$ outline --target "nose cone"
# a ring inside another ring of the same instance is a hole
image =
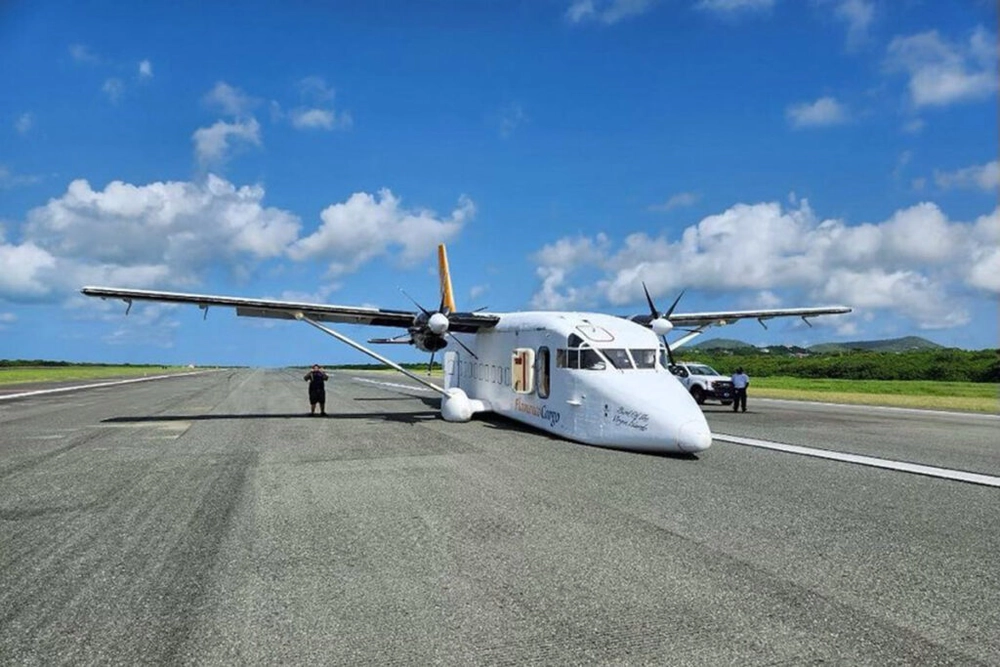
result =
[[[677,437],[678,446],[683,451],[689,453],[695,453],[706,450],[712,443],[712,436],[705,419],[696,419],[684,423],[678,428]]]

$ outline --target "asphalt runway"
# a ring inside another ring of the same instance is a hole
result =
[[[229,370],[192,376],[0,401],[0,664],[677,664],[681,665],[924,664],[1000,665],[1000,489],[719,442],[697,457],[654,456],[589,447],[554,438],[493,416],[455,425],[438,418],[433,394],[358,380],[359,373],[332,373],[326,419],[307,417],[306,386],[297,370]],[[748,414],[705,406],[714,432],[1000,475],[998,419],[756,400],[751,394]],[[369,374],[368,381],[408,384],[396,375]]]

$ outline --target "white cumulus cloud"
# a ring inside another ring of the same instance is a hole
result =
[[[145,59],[140,62],[138,66],[138,70],[140,78],[144,79],[148,79],[153,77],[153,70],[151,62],[147,59]]]
[[[577,23],[587,21],[595,21],[609,25],[617,23],[627,18],[645,13],[653,6],[655,0],[574,0],[565,13],[565,17],[572,23]]]
[[[935,171],[934,176],[935,184],[944,189],[958,188],[963,189],[978,189],[996,192],[1000,187],[1000,162],[995,160],[983,165],[975,165],[949,172]]]
[[[432,254],[437,245],[454,238],[475,213],[475,204],[465,196],[461,197],[457,206],[448,217],[439,217],[431,211],[403,207],[400,200],[388,189],[382,189],[375,195],[363,192],[355,193],[345,202],[329,206],[321,214],[322,224],[314,233],[301,239],[290,248],[289,255],[296,260],[320,260],[328,263],[330,275],[335,275],[356,270],[359,266],[375,257],[387,254],[392,246],[400,249],[400,262],[409,265]]]
[[[249,114],[259,101],[245,93],[241,90],[220,80],[204,97],[205,104],[214,109],[226,115],[240,117]]]
[[[833,97],[822,97],[811,103],[801,103],[790,106],[786,111],[786,115],[793,127],[797,128],[831,126],[847,122],[849,118],[846,108]]]
[[[102,90],[108,98],[113,104],[117,104],[120,101],[125,89],[124,83],[119,78],[109,78],[103,83]]]
[[[883,309],[909,318],[924,328],[959,326],[970,319],[962,295],[977,290],[1000,294],[1000,213],[996,211],[971,223],[952,221],[934,204],[927,202],[899,210],[883,222],[849,225],[839,220],[819,220],[805,200],[787,210],[777,203],[739,204],[688,227],[675,239],[638,233],[627,236],[617,249],[606,235],[564,238],[543,247],[534,257],[541,284],[531,303],[538,308],[558,308],[608,304],[616,307],[641,300],[643,282],[655,297],[672,298],[681,288],[741,293],[775,302],[792,292],[807,303],[834,302],[860,308]],[[599,276],[581,284],[579,274]]]
[[[344,111],[338,112],[333,108],[333,100],[335,96],[335,90],[321,76],[308,76],[298,82],[299,95],[304,104],[287,113],[293,127],[302,130],[323,130],[346,129],[352,126],[353,120],[349,112]],[[272,113],[278,118],[284,116],[278,103],[272,101]]]
[[[158,182],[140,186],[114,181],[101,190],[94,190],[86,180],[74,180],[63,195],[29,212],[24,230],[25,244],[16,248],[23,254],[16,265],[25,267],[18,288],[24,292],[43,268],[58,268],[59,275],[51,277],[57,289],[66,282],[93,282],[145,286],[166,283],[191,284],[210,266],[228,266],[235,269],[247,263],[282,256],[288,246],[297,238],[300,222],[294,214],[261,205],[265,191],[259,186],[238,187],[216,176],[209,176],[204,183],[178,182]],[[18,292],[8,284],[4,292]]]
[[[4,268],[0,273],[0,297],[14,301],[29,300],[47,296],[51,291],[50,285],[52,273],[56,266],[56,260],[51,254],[33,243],[29,242],[21,245],[0,244],[0,263]]]
[[[730,16],[749,11],[763,11],[770,10],[775,5],[775,0],[698,0],[694,5],[696,9],[710,12],[720,16]]]
[[[846,23],[848,27],[847,45],[849,49],[855,49],[867,39],[869,30],[874,18],[875,9],[873,3],[869,0],[839,0],[834,9],[835,16]]]
[[[256,119],[250,118],[244,121],[238,121],[231,123],[224,121],[218,121],[208,128],[200,128],[192,134],[197,159],[202,165],[217,164],[226,160],[235,146],[248,144],[256,146],[261,146],[260,126]]]
[[[935,30],[905,37],[895,37],[887,48],[886,66],[889,71],[906,73],[908,77],[908,91],[914,107],[941,106],[987,98],[997,91],[997,38],[979,27],[965,43],[955,43],[947,41]]]
[[[691,206],[698,202],[700,198],[699,193],[689,192],[681,192],[671,196],[664,203],[651,205],[647,207],[649,211],[660,212],[666,212],[678,208]]]

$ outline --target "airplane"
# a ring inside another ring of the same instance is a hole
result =
[[[711,327],[748,319],[763,321],[776,317],[811,317],[852,312],[843,306],[689,313],[674,313],[680,295],[666,312],[659,312],[643,284],[650,313],[630,317],[591,312],[536,311],[510,312],[459,312],[455,305],[445,245],[437,246],[441,301],[436,311],[429,311],[415,301],[416,311],[93,286],[82,287],[84,296],[120,299],[127,303],[126,316],[134,301],[194,304],[206,311],[215,306],[234,308],[238,316],[297,320],[310,325],[441,394],[440,415],[448,422],[467,422],[477,413],[493,412],[572,441],[609,448],[656,453],[694,454],[710,447],[713,437],[701,408],[667,367],[673,363],[672,351]],[[432,356],[443,349],[443,387],[409,370],[322,323],[326,322],[405,328],[401,337],[369,339],[368,344],[410,344]],[[671,344],[666,337],[676,326],[688,333]]]

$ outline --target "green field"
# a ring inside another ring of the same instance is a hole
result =
[[[802,400],[976,412],[1000,414],[1000,385],[992,383],[917,381],[818,379],[783,377],[754,377],[751,384],[750,396]],[[75,380],[97,380],[121,377],[138,377],[186,371],[187,367],[68,365],[64,366],[22,366],[0,367],[0,385]],[[431,377],[440,377],[440,370],[436,368]]]
[[[184,367],[150,366],[131,366],[68,365],[64,366],[20,366],[0,367],[0,385],[9,385],[23,383],[49,382],[73,380],[95,380],[125,377],[139,377],[163,374],[188,370]]]
[[[991,413],[1000,414],[1000,385],[993,383],[875,380],[814,379],[787,377],[760,377],[751,379],[750,396],[845,403]]]

